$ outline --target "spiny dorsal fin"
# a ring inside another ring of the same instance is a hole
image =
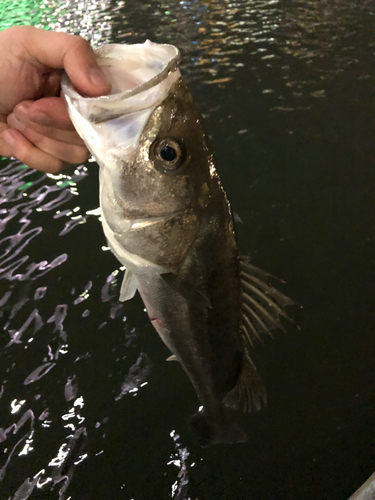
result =
[[[166,361],[178,361],[177,357],[175,357],[177,356],[173,354],[167,358]]]
[[[236,410],[243,408],[245,412],[257,411],[261,409],[262,405],[266,405],[267,400],[265,388],[256,368],[245,348],[242,364],[241,374],[235,386],[224,398],[224,404]]]
[[[285,330],[280,321],[279,317],[282,316],[294,324],[282,308],[289,305],[294,305],[294,302],[274,288],[270,283],[273,276],[253,266],[246,259],[242,258],[240,260],[241,277],[242,299],[242,332],[244,340],[252,346],[254,338],[261,341],[261,334],[266,333],[272,336],[271,330],[277,328]]]

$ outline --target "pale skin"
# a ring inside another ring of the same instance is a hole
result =
[[[89,152],[75,130],[69,116],[63,99],[60,95],[60,76],[64,69],[78,91],[91,97],[109,94],[111,88],[98,66],[92,49],[87,41],[80,37],[51,31],[47,31],[28,26],[16,26],[0,32],[0,156],[16,158],[31,168],[51,173],[59,172],[71,164],[81,163],[88,158]]]

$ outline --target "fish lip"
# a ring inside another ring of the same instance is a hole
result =
[[[140,223],[148,221],[155,221],[164,220],[170,218],[171,218],[182,215],[187,215],[189,214],[193,211],[191,206],[187,209],[183,209],[168,213],[169,214],[163,214],[156,216],[150,216],[142,217],[134,219],[129,219],[130,222],[131,220],[132,225],[138,223]]]
[[[155,44],[156,45],[162,45],[174,52],[174,56],[170,60],[159,73],[157,73],[154,77],[138,86],[133,89],[128,90],[114,94],[96,97],[85,97],[76,91],[73,86],[68,75],[64,72],[61,79],[61,86],[64,94],[72,98],[81,98],[88,102],[109,103],[114,101],[126,99],[138,94],[155,86],[167,77],[172,72],[176,71],[181,58],[180,51],[174,45],[168,44]],[[101,53],[105,54],[105,50],[109,51],[116,46],[125,46],[122,44],[109,44],[93,51],[100,57]],[[144,44],[128,44],[135,46]],[[148,39],[145,43],[149,42],[152,44]]]
[[[188,215],[193,213],[193,207],[188,207],[187,209],[183,209],[166,214],[162,214],[158,216],[148,216],[135,218],[123,219],[123,222],[127,222],[128,224],[126,231],[129,231],[133,229],[138,229],[134,225],[141,225],[147,222],[154,223],[152,222],[157,222],[176,217],[183,215]],[[102,213],[101,215],[104,219],[110,228],[110,226],[104,214]],[[124,231],[123,227],[121,231]]]

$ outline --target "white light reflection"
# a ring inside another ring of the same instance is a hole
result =
[[[101,215],[101,211],[99,206],[97,209],[90,210],[85,213],[88,215],[100,216]]]
[[[67,178],[67,175],[63,174],[62,173],[58,174],[47,173],[46,175],[50,178],[56,180],[60,180],[64,178]]]
[[[52,478],[48,477],[44,480],[40,478],[37,483],[37,488],[41,489],[42,488],[47,484],[53,482]],[[44,474],[44,469],[43,472]]]
[[[53,479],[49,478],[48,479],[43,481],[41,477],[45,472],[45,469],[43,469],[36,474],[33,477],[34,481],[36,479],[38,479],[37,487],[41,488],[39,487],[42,487],[38,485],[42,484],[40,485],[44,486],[43,485],[52,480]]]
[[[77,411],[76,413],[76,408],[82,409],[84,405],[84,401],[83,397],[79,397],[73,402],[73,407],[69,409],[68,413],[61,416],[63,417],[60,417],[64,420],[70,420],[74,418],[77,418],[79,424],[81,424],[85,421],[85,417],[81,416]],[[72,422],[64,426],[69,428],[73,431],[77,430],[75,426]]]
[[[23,448],[18,455],[19,456],[26,455],[34,449],[32,446],[33,438],[34,431],[31,431],[30,435],[26,440],[25,444]]]
[[[171,456],[172,460],[167,463],[167,465],[173,465],[179,468],[177,479],[172,485],[171,490],[171,497],[177,500],[182,500],[186,498],[186,494],[187,486],[189,482],[187,467],[188,467],[187,460],[190,454],[187,449],[188,448],[182,446],[178,441],[180,437],[174,429],[170,434],[174,442],[176,450],[175,454]]]
[[[26,401],[27,400],[23,400],[19,401],[16,399],[11,402],[11,413],[13,414],[19,411],[19,410]]]
[[[76,399],[74,403],[74,406],[79,406],[81,409],[84,405],[84,401],[83,397],[80,397]]]
[[[70,450],[69,446],[65,443],[63,443],[60,447],[57,457],[53,458],[49,463],[48,465],[51,466],[59,467],[62,465]]]
[[[74,462],[74,465],[77,465],[82,462],[86,457],[87,459],[88,454],[83,454],[78,460]]]

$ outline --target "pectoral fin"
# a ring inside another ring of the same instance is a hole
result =
[[[138,283],[136,278],[129,269],[126,269],[124,275],[121,288],[120,293],[119,301],[123,302],[129,300],[134,297],[135,294],[138,286]]]

